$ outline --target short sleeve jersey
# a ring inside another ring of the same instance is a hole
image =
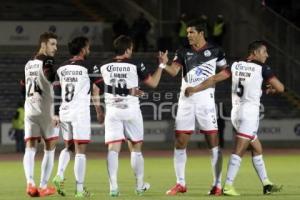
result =
[[[261,91],[263,80],[267,81],[274,77],[274,74],[270,67],[264,64],[257,61],[239,61],[235,62],[231,65],[229,73],[231,73],[232,77],[232,102],[233,106],[236,106],[247,103],[259,106],[260,104],[260,98],[262,94],[262,89]]]
[[[130,89],[139,86],[139,81],[145,81],[149,76],[146,69],[145,65],[141,62],[135,61],[129,59],[119,60],[114,59],[107,62],[100,67],[100,72],[106,86],[109,86],[113,88]],[[105,104],[108,106],[113,106],[117,107],[122,108],[130,106],[139,106],[139,102],[138,98],[130,95],[125,96],[116,94],[109,93],[104,88],[105,100]]]
[[[182,68],[182,76],[181,95],[180,93],[181,98],[184,97],[185,88],[191,86],[195,86],[201,83],[216,73],[216,68],[219,67],[226,66],[226,61],[224,52],[218,47],[207,43],[202,49],[196,50],[191,47],[179,49],[176,53],[173,61],[179,64]],[[200,97],[205,97],[209,93],[214,92],[214,88],[207,88],[209,89],[196,93],[190,97],[197,99]]]
[[[61,98],[62,100],[59,112],[60,118],[66,121],[68,120],[72,120],[78,116],[88,113],[90,113],[90,105],[91,87],[91,83],[103,80],[99,75],[99,68],[88,63],[87,61],[79,59],[70,59],[62,64],[57,70],[56,81],[59,81],[61,88]]]
[[[53,89],[51,83],[44,74],[45,66],[50,67],[50,68],[54,67],[54,61],[53,57],[49,57],[44,55],[38,55],[33,59],[28,61],[24,68],[25,72],[25,86],[26,90],[25,105],[25,116],[35,116],[40,115],[43,113],[53,113]]]

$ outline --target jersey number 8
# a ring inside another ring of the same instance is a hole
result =
[[[65,101],[68,102],[72,101],[72,100],[74,96],[75,87],[74,84],[70,83],[68,83],[67,85],[66,83],[65,89],[66,93],[65,94]]]

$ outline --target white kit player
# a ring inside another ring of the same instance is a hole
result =
[[[170,75],[175,76],[182,70],[182,81],[181,90],[175,124],[176,128],[175,135],[174,164],[176,179],[176,184],[165,193],[168,195],[176,195],[179,193],[185,193],[187,190],[185,178],[185,167],[187,160],[187,156],[186,149],[191,136],[195,129],[195,120],[199,124],[200,132],[205,135],[206,142],[211,151],[211,162],[213,174],[213,182],[209,194],[218,196],[222,194],[221,183],[222,155],[219,146],[218,130],[214,96],[214,88],[210,88],[196,94],[191,97],[184,97],[185,87],[197,85],[213,75],[214,75],[217,68],[222,69],[227,67],[224,53],[220,48],[206,42],[205,37],[205,32],[206,26],[198,21],[193,21],[187,24],[187,37],[189,42],[189,46],[177,50],[175,57],[171,65],[166,65],[165,69]],[[168,60],[167,51],[164,55],[164,63],[167,64]]]
[[[138,96],[129,96],[125,94],[119,95],[112,94],[112,91],[122,88],[135,88],[139,86],[139,79],[147,85],[154,88],[158,85],[161,75],[162,69],[158,67],[153,75],[147,74],[145,66],[140,62],[134,62],[130,59],[132,55],[133,45],[132,39],[121,34],[114,42],[114,47],[116,55],[113,60],[106,62],[100,68],[100,72],[103,78],[105,85],[105,102],[106,106],[105,125],[105,142],[108,146],[107,164],[110,184],[110,196],[119,196],[119,189],[117,181],[118,163],[118,158],[121,147],[122,141],[127,140],[131,155],[131,163],[136,179],[136,195],[142,195],[150,186],[149,184],[144,182],[144,161],[142,153],[142,146],[144,133],[143,124],[143,120],[140,108]]]
[[[54,79],[55,70],[54,69],[54,58],[57,48],[57,37],[55,34],[46,32],[40,35],[39,44],[39,49],[34,58],[28,61],[25,67],[25,106],[25,119],[24,123],[25,127],[25,135],[26,147],[23,162],[25,174],[27,182],[27,194],[32,197],[40,196],[41,197],[51,195],[55,193],[55,188],[47,185],[49,179],[53,168],[54,160],[54,153],[59,131],[52,125],[53,107],[53,89],[51,83]],[[44,142],[44,154],[41,167],[41,179],[39,187],[36,186],[34,180],[34,161],[37,147],[37,143],[42,139]]]
[[[269,194],[273,192],[277,192],[281,190],[281,186],[274,185],[268,178],[262,154],[262,147],[257,135],[259,123],[259,114],[260,100],[262,92],[261,88],[264,80],[267,84],[267,94],[271,93],[282,92],[284,91],[284,86],[274,75],[270,67],[264,64],[268,57],[267,46],[264,41],[253,41],[248,48],[248,55],[247,60],[234,62],[231,66],[232,67],[222,71],[216,75],[211,77],[201,84],[194,87],[187,88],[185,92],[186,96],[192,96],[203,90],[215,85],[215,84],[232,76],[232,106],[231,117],[232,123],[237,132],[234,151],[230,158],[227,173],[227,177],[223,191],[224,195],[236,196],[240,194],[233,188],[233,183],[239,169],[243,155],[250,144],[252,152],[252,159],[253,165],[263,185],[263,194]]]
[[[54,82],[55,102],[55,115],[53,118],[54,124],[59,125],[62,133],[65,144],[65,148],[60,152],[57,174],[53,179],[53,183],[55,184],[57,191],[60,195],[65,196],[66,192],[64,188],[64,172],[70,160],[71,151],[75,151],[75,157],[74,170],[76,181],[76,188],[75,197],[81,198],[90,196],[90,194],[83,185],[85,176],[86,160],[85,152],[87,144],[90,142],[91,136],[91,124],[90,109],[91,91],[93,91],[93,97],[97,97],[93,100],[99,123],[103,123],[104,119],[104,114],[100,106],[100,101],[99,92],[104,90],[104,85],[103,80],[99,73],[100,71],[98,67],[89,64],[86,60],[90,52],[90,44],[88,38],[84,37],[75,37],[69,44],[69,49],[70,53],[73,57],[62,64],[56,71],[56,81]],[[141,93],[138,89],[134,88],[133,90],[123,89],[114,90],[116,94],[128,94]]]
[[[101,87],[103,81],[99,75],[99,70],[97,66],[92,66],[87,63],[86,59],[90,52],[90,44],[88,38],[84,37],[76,37],[69,44],[69,49],[70,53],[73,57],[65,62],[57,69],[56,76],[56,81],[54,82],[55,102],[55,115],[53,118],[54,123],[60,126],[64,140],[67,143],[73,142],[75,147],[75,154],[74,171],[76,182],[76,188],[75,197],[81,198],[82,197],[88,197],[91,195],[84,186],[86,163],[86,157],[85,153],[87,144],[90,142],[91,136],[91,127],[90,106],[92,83],[98,85],[96,86]],[[56,176],[53,181],[58,191],[58,193],[64,196],[65,192],[63,186],[64,180],[63,173],[62,176]],[[71,157],[63,154],[67,154],[64,150],[61,153],[59,160],[59,168],[61,167],[65,168]]]

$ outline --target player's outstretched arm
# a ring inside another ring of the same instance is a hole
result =
[[[284,92],[284,86],[276,77],[272,77],[268,82],[269,86],[267,86],[266,94],[280,93]]]
[[[200,84],[194,87],[187,87],[185,91],[185,96],[188,97],[192,95],[192,94],[206,89],[215,85],[215,84],[228,78],[232,75],[225,70],[223,70],[217,74],[213,76],[212,76]]]
[[[174,62],[170,65],[167,64],[169,60],[168,57],[168,51],[164,52],[159,52],[159,58],[161,65],[160,63],[160,68],[162,68],[169,74],[174,77],[177,75],[181,68],[178,64]]]
[[[155,74],[150,75],[144,82],[146,85],[152,88],[156,88],[160,80],[162,72],[162,68],[158,67],[154,73]]]
[[[159,57],[158,55],[159,63],[160,63],[159,66],[154,73],[146,78],[143,82],[150,87],[155,88],[156,88],[160,81],[163,69],[165,69],[166,65],[165,63],[164,65],[164,59],[163,57],[165,53],[161,52],[159,52]]]

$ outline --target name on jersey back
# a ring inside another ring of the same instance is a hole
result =
[[[241,77],[251,77],[251,75],[252,73],[250,72],[255,72],[255,67],[242,65],[243,64],[237,64],[235,67],[235,75]]]

